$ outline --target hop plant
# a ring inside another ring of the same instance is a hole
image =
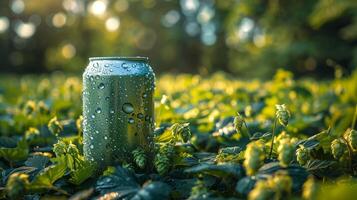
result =
[[[7,181],[5,189],[6,189],[7,196],[11,199],[15,199],[19,198],[23,195],[30,184],[29,181],[29,175],[21,173],[15,173],[11,174]]]
[[[68,149],[67,146],[67,145],[64,141],[60,140],[55,144],[53,146],[53,152],[55,153],[56,157],[60,157],[62,155],[66,154]]]
[[[191,189],[190,197],[187,199],[204,199],[206,196],[206,199],[209,195],[209,191],[207,187],[205,185],[204,181],[200,180],[197,180],[195,184]]]
[[[233,122],[234,126],[234,127],[236,131],[237,132],[241,132],[243,126],[244,120],[244,119],[237,111],[237,117],[236,115]]]
[[[26,102],[24,107],[24,111],[25,115],[32,115],[34,112],[36,108],[36,103],[34,101],[30,100]]]
[[[140,167],[142,170],[145,166],[147,158],[145,152],[142,148],[138,148],[133,151],[132,152],[133,157],[134,161],[138,167]]]
[[[82,133],[83,131],[83,117],[81,114],[78,119],[76,121],[76,126],[79,133]]]
[[[258,141],[256,141],[248,144],[244,156],[245,159],[243,163],[247,171],[247,174],[250,175],[254,175],[258,169],[262,166],[265,156],[264,148],[264,144]]]
[[[335,159],[339,159],[343,156],[347,149],[347,146],[342,139],[338,138],[340,139],[337,139],[333,140],[331,144],[331,148],[332,154]]]
[[[268,200],[273,199],[274,195],[274,191],[273,190],[270,186],[271,185],[267,184],[265,180],[261,180],[257,181],[255,186],[253,190],[249,193],[248,198],[250,200]]]
[[[26,140],[30,141],[34,139],[36,137],[40,135],[40,133],[38,129],[33,127],[31,127],[25,132],[25,136]]]
[[[170,160],[168,156],[164,154],[160,153],[159,153],[157,154],[156,155],[154,161],[154,165],[158,173],[161,175],[165,174],[169,170],[170,166]]]
[[[357,131],[352,129],[353,130],[350,130],[349,134],[348,132],[347,140],[350,146],[355,150],[357,150]]]
[[[170,168],[171,167],[170,162],[175,153],[174,148],[174,144],[170,142],[160,145],[158,152],[155,157],[154,161],[154,165],[158,173],[162,175],[166,173]]]
[[[189,125],[189,123],[176,123],[171,126],[172,133],[175,137],[177,136],[181,141],[186,142],[191,138],[191,133]]]
[[[291,139],[285,138],[280,141],[277,151],[278,153],[278,159],[281,166],[286,167],[288,166],[293,159],[294,157],[295,149],[293,143],[289,140]]]
[[[276,117],[277,117],[279,123],[283,126],[287,126],[288,124],[289,119],[290,117],[290,113],[287,109],[285,105],[286,104],[281,104],[283,105],[276,105],[276,109],[277,109],[276,113]]]
[[[37,106],[39,113],[44,114],[48,114],[49,113],[49,109],[47,105],[42,101],[39,101],[37,105]]]
[[[80,154],[78,149],[76,145],[72,143],[70,143],[67,147],[67,153],[73,157],[78,157],[79,153]]]
[[[296,154],[297,160],[300,165],[305,165],[308,161],[310,158],[310,153],[308,149],[306,149],[303,145],[299,145],[301,146],[296,150]]]
[[[302,195],[303,199],[308,200],[315,200],[317,198],[318,188],[319,190],[318,185],[312,176],[310,176],[307,181],[303,184],[303,190]]]
[[[51,133],[55,135],[58,135],[63,129],[63,125],[58,121],[57,117],[53,117],[48,123],[48,127]]]
[[[279,194],[286,193],[290,194],[291,192],[292,185],[292,181],[291,177],[286,174],[288,173],[282,173],[278,172],[274,177],[268,180],[269,183],[272,188]]]

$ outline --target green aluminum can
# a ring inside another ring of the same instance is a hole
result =
[[[153,95],[155,87],[155,76],[152,69],[148,63],[148,58],[142,57],[95,57],[89,59],[90,61],[83,75],[83,134],[84,154],[87,159],[95,164],[100,170],[106,166],[122,162],[130,162],[131,152],[137,148],[142,148],[149,155],[153,147],[152,137],[154,126],[154,108]]]

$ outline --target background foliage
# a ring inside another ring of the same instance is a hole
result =
[[[198,72],[203,74],[219,70],[229,71],[242,77],[271,77],[276,68],[282,67],[293,71],[297,76],[309,74],[319,77],[333,77],[334,67],[345,73],[350,73],[357,64],[357,50],[356,46],[357,30],[357,3],[353,0],[319,0],[287,1],[271,0],[267,1],[251,0],[182,0],[178,1],[170,0],[54,0],[2,0],[0,4],[0,72],[15,72],[30,73],[47,72],[59,69],[71,72],[82,72],[88,57],[108,55],[141,55],[150,57],[156,72]]]

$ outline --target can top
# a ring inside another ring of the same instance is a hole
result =
[[[89,61],[102,60],[116,60],[133,61],[148,61],[148,57],[134,56],[136,57],[127,57],[116,56],[112,57],[91,57],[90,56]]]

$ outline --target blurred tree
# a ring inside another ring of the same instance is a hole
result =
[[[72,72],[81,72],[90,56],[135,55],[149,56],[156,72],[181,72],[208,73],[220,70],[236,73],[241,77],[270,77],[277,68],[286,68],[300,75],[311,74],[321,77],[332,77],[335,68],[344,69],[346,73],[353,70],[357,64],[357,50],[356,46],[357,30],[357,3],[353,0],[320,0],[288,1],[270,0],[266,1],[250,0],[227,0],[223,1],[213,0],[162,0],[42,0],[7,0],[0,2],[0,71],[34,73],[61,70]]]

